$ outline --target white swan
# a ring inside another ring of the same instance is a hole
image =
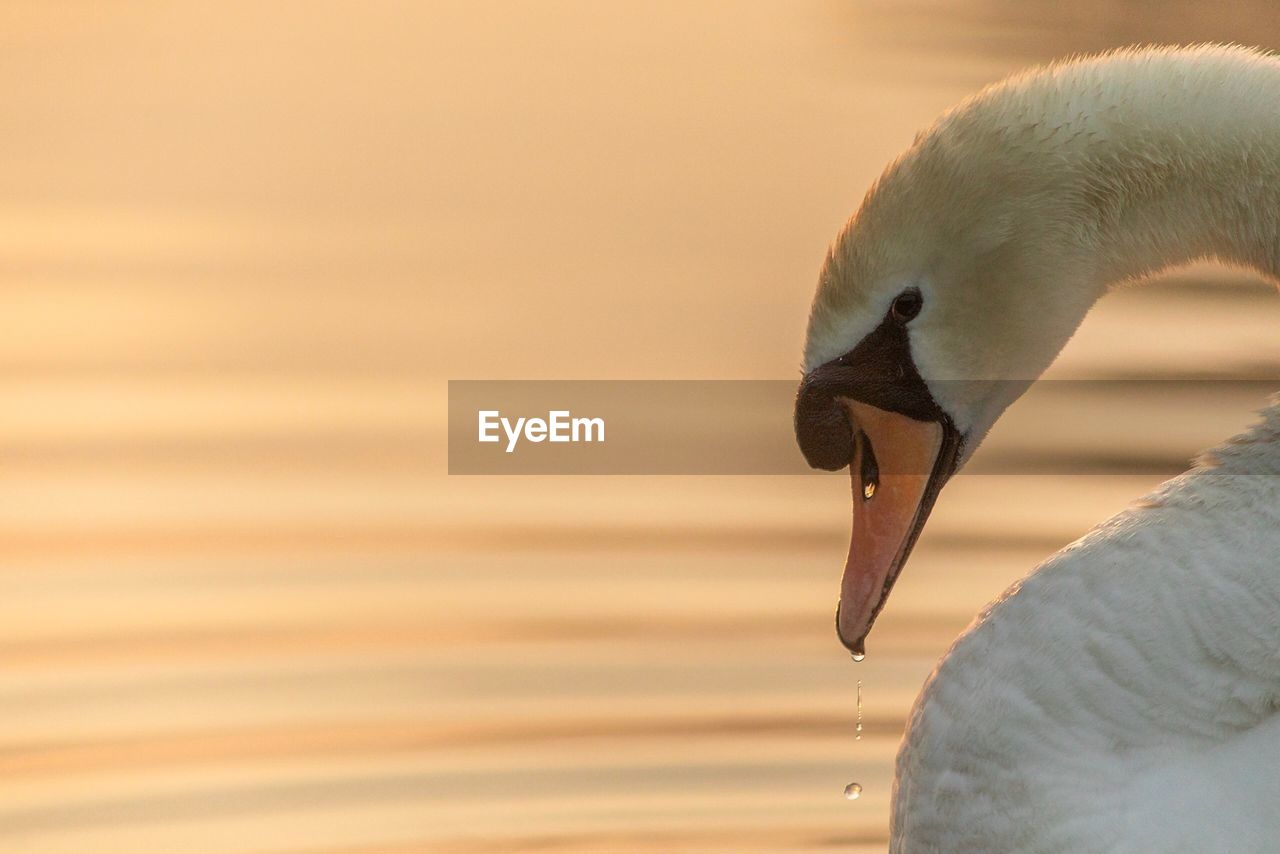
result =
[[[1128,50],[1037,70],[987,89],[940,118],[877,182],[828,255],[813,308],[796,416],[798,442],[813,465],[834,469],[850,463],[855,482],[854,530],[837,619],[840,638],[857,653],[941,486],[1011,401],[1048,366],[1097,298],[1113,283],[1200,258],[1218,258],[1280,280],[1280,61],[1243,47]],[[1272,406],[1255,428],[1211,452],[1206,461],[1053,557],[983,613],[940,663],[916,703],[898,759],[891,826],[893,852],[1280,852],[1280,408]]]

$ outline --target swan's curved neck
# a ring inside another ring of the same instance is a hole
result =
[[[1140,139],[1125,141],[1114,153],[1095,156],[1083,188],[1097,203],[1097,249],[1103,286],[1206,258],[1252,269],[1273,280],[1280,277],[1280,123],[1267,140],[1255,139],[1256,128],[1214,125],[1212,117],[1191,115],[1181,122],[1168,115],[1163,127],[1145,129]],[[1096,184],[1111,188],[1109,192],[1097,193]],[[1280,79],[1275,96],[1280,100]]]
[[[1081,69],[1045,79],[1049,115],[1035,127],[1059,126],[1038,144],[1053,185],[1040,188],[1047,192],[1066,192],[1070,206],[1062,215],[1089,236],[1100,286],[1207,257],[1250,268],[1274,279],[1280,275],[1280,112],[1269,106],[1280,101],[1280,62],[1270,58],[1231,52],[1205,55],[1197,63],[1175,54]]]
[[[942,210],[960,226],[935,225],[939,234],[956,227],[963,238],[946,244],[968,261],[956,277],[980,283],[966,299],[983,310],[953,310],[956,320],[912,342],[919,372],[927,378],[967,377],[1034,380],[1049,367],[1097,299],[1118,283],[1206,258],[1248,268],[1280,282],[1280,111],[1258,106],[1280,101],[1280,61],[1243,51],[1119,56],[1068,67],[991,90],[944,119],[905,161],[887,202],[906,193],[914,210]],[[978,438],[1026,387],[1013,384],[984,399],[962,387],[940,389],[938,402]],[[916,186],[931,188],[942,202],[910,196]],[[889,225],[872,236],[884,239],[899,222],[884,216]],[[939,173],[950,177],[939,185],[930,178]]]

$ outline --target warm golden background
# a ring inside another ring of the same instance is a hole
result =
[[[1218,40],[1280,46],[1272,2],[920,2],[88,3],[7,1],[0,9],[0,346],[0,851],[882,851],[890,769],[905,710],[933,661],[982,602],[1161,477],[1157,475],[962,477],[950,487],[858,669],[835,646],[830,622],[848,522],[848,483],[838,477],[450,478],[445,474],[445,381],[451,378],[793,378],[807,305],[825,246],[880,168],[937,112],[970,90],[1033,61],[1135,42]],[[1250,280],[1201,270],[1105,300],[1057,368],[1058,376],[1275,376],[1280,305]],[[1108,427],[1154,471],[1246,423],[1257,398],[1217,402],[1190,388],[1156,423],[1112,417]],[[866,681],[867,738],[852,741],[854,679]],[[1019,442],[1017,410],[992,442]],[[856,804],[839,795],[850,778],[866,786]]]

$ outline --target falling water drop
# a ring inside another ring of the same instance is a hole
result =
[[[862,682],[858,679],[857,684],[856,715],[855,740],[861,740],[862,736],[863,724]]]
[[[863,491],[864,499],[869,500],[875,495],[877,485],[875,481],[871,481],[864,484]]]
[[[840,631],[840,608],[838,603],[836,611],[836,624],[837,634],[850,653],[855,662],[862,662],[865,658],[865,649],[862,639],[852,644],[846,643]],[[861,740],[863,724],[862,680],[856,680],[856,717],[855,740]],[[844,789],[844,797],[849,800],[855,800],[859,798],[862,792],[862,784],[855,782],[849,782]],[[874,486],[870,491],[874,493]],[[866,496],[870,498],[870,492]]]

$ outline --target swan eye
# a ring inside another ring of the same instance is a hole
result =
[[[919,291],[913,288],[902,293],[895,298],[891,307],[891,314],[895,321],[901,324],[907,323],[918,315],[923,305],[923,299]]]

